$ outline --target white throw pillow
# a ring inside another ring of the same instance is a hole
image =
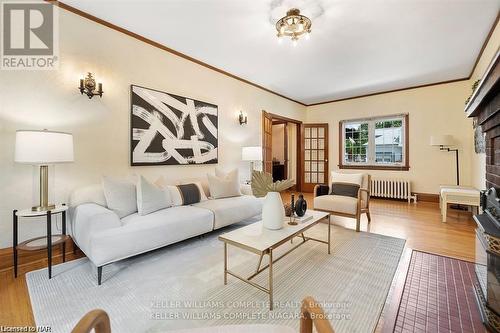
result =
[[[338,183],[355,184],[361,186],[363,178],[363,174],[361,174],[355,173],[357,174],[340,173],[333,171],[331,173],[331,182],[334,183]]]
[[[95,184],[75,189],[72,193],[70,197],[70,207],[75,207],[82,204],[89,203],[94,203],[104,207],[107,207],[106,199],[103,190],[103,186],[100,184]]]
[[[207,175],[210,189],[211,197],[215,199],[222,198],[230,197],[241,196],[240,186],[239,181],[238,169],[235,169],[227,173],[225,173],[217,168],[216,167],[215,173],[216,175],[214,176],[210,174]]]
[[[104,193],[108,208],[112,210],[121,218],[137,212],[136,186],[132,182],[125,180],[120,180],[109,177],[103,177],[102,182]]]
[[[170,192],[168,189],[163,190],[154,185],[149,182],[141,175],[137,184],[137,206],[139,215],[146,215],[159,210],[172,206],[172,202]]]
[[[169,190],[171,197],[172,205],[175,206],[181,206],[183,205],[183,201],[182,196],[177,186],[173,185],[167,185],[166,188],[167,189]]]

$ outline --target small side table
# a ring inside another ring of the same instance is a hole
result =
[[[447,218],[447,212],[448,204],[453,204],[464,205],[474,207],[479,211],[480,203],[480,191],[472,187],[460,186],[440,186],[440,206],[442,218],[442,222],[446,222]]]
[[[33,251],[36,250],[47,249],[48,270],[49,280],[52,276],[52,247],[59,244],[62,244],[62,250],[63,262],[65,262],[65,244],[69,237],[66,233],[66,212],[69,207],[64,204],[58,205],[53,209],[48,211],[32,211],[31,209],[19,210],[13,210],[13,242],[14,276],[17,277],[18,255],[19,250]],[[46,216],[46,228],[47,232],[45,236],[38,237],[30,239],[18,244],[18,222],[19,218],[27,218],[42,217]],[[56,234],[52,235],[52,216],[56,214],[62,214],[62,234]]]

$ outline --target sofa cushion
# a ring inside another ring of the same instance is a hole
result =
[[[160,210],[150,214],[142,216],[136,213],[128,216],[121,220],[123,226],[94,233],[91,235],[90,246],[90,253],[86,253],[97,266],[105,264],[145,252],[190,238],[211,231],[213,226],[214,215],[210,210],[189,206],[180,206]]]
[[[236,197],[217,199],[210,199],[206,201],[195,204],[194,206],[212,211],[214,215],[214,224],[213,228],[216,229],[251,218],[262,213],[263,198],[257,198],[253,196],[245,195]]]
[[[328,211],[341,213],[355,215],[357,211],[357,198],[350,197],[346,196],[332,195],[322,195],[324,196],[314,197],[314,209],[324,210]]]
[[[130,181],[126,180],[115,179],[111,177],[102,177],[102,185],[108,208],[112,210],[121,218],[131,214],[137,211],[136,185]]]

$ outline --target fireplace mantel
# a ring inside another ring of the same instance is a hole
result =
[[[474,117],[485,135],[486,151],[486,181],[485,188],[495,187],[500,189],[500,93],[500,50],[489,66],[479,85],[465,108],[466,115],[469,117]]]
[[[500,60],[500,52],[499,50],[483,76],[479,85],[471,97],[469,103],[465,106],[465,111],[468,117],[477,117],[486,111],[487,113],[492,112],[497,113],[499,104],[496,100],[496,108],[489,109],[490,104],[498,97],[498,93],[500,89],[500,68],[499,64]],[[488,116],[492,116],[495,114],[491,114]]]

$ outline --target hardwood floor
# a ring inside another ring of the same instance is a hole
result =
[[[406,247],[422,251],[434,253],[470,261],[474,261],[474,232],[475,226],[470,213],[459,211],[449,210],[448,223],[442,223],[438,203],[420,202],[416,204],[396,201],[372,199],[370,208],[372,219],[371,225],[367,225],[366,215],[362,217],[361,230],[407,239]],[[12,268],[0,272],[0,326],[34,325],[33,315],[24,276],[26,272],[44,267],[46,264],[44,260],[22,266],[20,270],[20,276],[14,280]],[[331,217],[335,224],[354,229],[355,223],[354,219]],[[304,195],[311,208],[313,202],[311,193]],[[74,254],[68,254],[68,261],[75,258]],[[289,201],[289,194],[284,193],[284,200]],[[54,263],[59,263],[62,258],[56,258]],[[383,316],[381,322],[385,321]]]
[[[404,202],[377,199],[371,201],[370,207],[372,222],[368,225],[366,216],[362,216],[361,230],[406,239],[406,247],[416,250],[433,253],[474,262],[475,240],[475,223],[470,212],[459,211],[451,209],[448,212],[448,219],[447,223],[442,223],[438,203],[423,202],[409,204]],[[354,229],[355,225],[354,219],[331,217],[335,224]]]
[[[474,262],[475,238],[475,223],[470,212],[449,209],[447,223],[441,223],[441,216],[438,203],[430,202],[418,202],[409,204],[405,201],[377,199],[371,198],[370,203],[372,222],[368,225],[366,215],[362,214],[361,225],[361,231],[366,231],[406,239],[406,247],[420,251],[434,253]],[[348,228],[355,229],[355,219],[332,216],[332,223]],[[313,208],[313,193],[305,193],[304,196],[310,208]],[[283,193],[283,202],[289,202],[291,193]]]
[[[29,296],[24,274],[30,271],[39,269],[47,266],[47,261],[44,259],[25,265],[20,265],[18,273],[18,277],[16,280],[13,275],[13,269],[9,269],[0,271],[0,326],[33,326],[35,325]],[[79,258],[83,256],[80,250],[75,256],[70,250],[65,257],[67,261]],[[62,257],[55,257],[53,260],[53,266],[62,262]]]

